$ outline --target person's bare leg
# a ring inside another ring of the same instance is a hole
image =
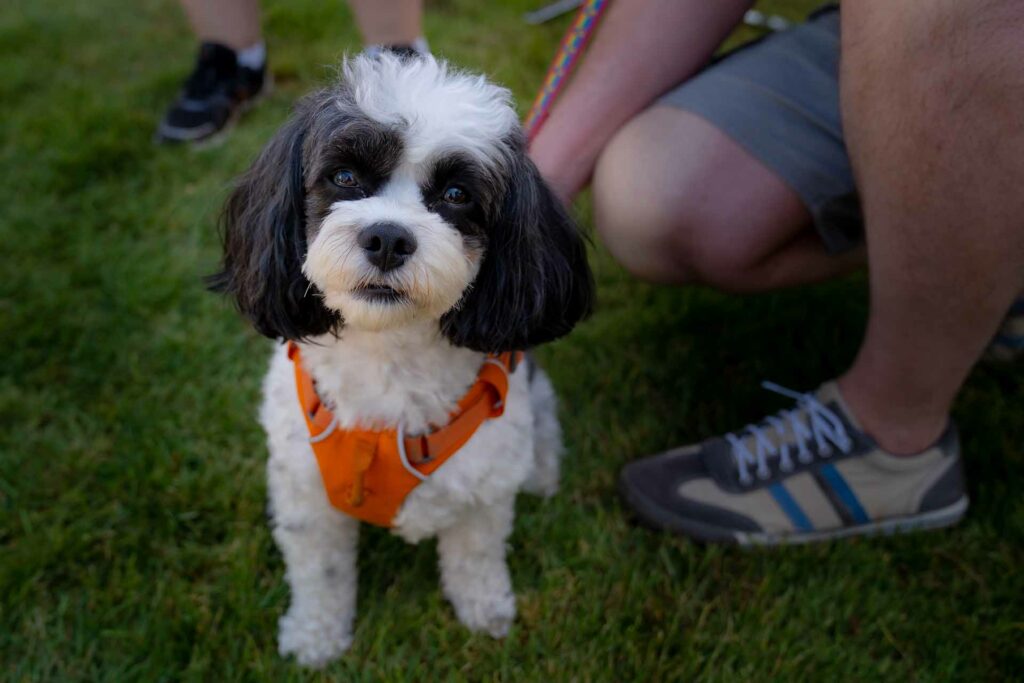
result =
[[[633,119],[612,139],[599,158],[594,174],[593,191],[596,227],[613,256],[629,270],[643,279],[674,284],[697,281],[733,291],[759,291],[827,279],[863,265],[862,251],[836,256],[827,254],[799,197],[777,175],[708,121],[686,111],[667,106],[655,106]]]
[[[197,38],[203,42],[214,42],[227,46],[237,52],[256,44],[261,40],[260,19],[260,9],[258,0],[180,0],[190,24]]]
[[[957,0],[934,0],[925,3],[866,0],[842,4],[841,94],[843,122],[865,212],[871,288],[871,313],[864,343],[851,369],[840,380],[841,392],[864,428],[889,452],[911,454],[927,448],[944,429],[954,397],[1024,282],[1024,135],[1020,120],[1024,105],[1024,5],[1014,0],[968,3]]]
[[[423,36],[422,22],[423,8],[423,0],[349,0],[349,4],[352,9],[366,45],[410,45]]]

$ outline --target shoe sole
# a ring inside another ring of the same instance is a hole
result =
[[[938,529],[955,525],[962,520],[969,506],[969,499],[965,494],[961,499],[947,507],[918,514],[892,518],[866,524],[825,531],[784,535],[743,532],[734,532],[738,544],[742,546],[759,546],[794,545],[840,539],[856,536],[871,536],[903,534]]]
[[[970,505],[966,494],[950,506],[913,515],[891,518],[866,524],[816,532],[787,534],[773,534],[758,532],[748,532],[725,529],[693,520],[681,518],[639,495],[620,477],[619,486],[621,494],[639,521],[652,528],[685,536],[699,542],[739,545],[743,547],[789,545],[819,542],[858,536],[894,535],[942,528],[954,525],[962,519]]]

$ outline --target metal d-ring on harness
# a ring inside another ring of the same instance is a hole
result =
[[[318,443],[326,439],[336,430],[338,423],[337,417],[333,416],[331,421],[325,429],[317,435],[309,437],[309,442],[312,444]]]

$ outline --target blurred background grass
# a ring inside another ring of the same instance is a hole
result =
[[[570,337],[540,351],[560,393],[569,451],[562,494],[549,504],[522,498],[510,554],[521,617],[504,642],[466,633],[439,594],[433,544],[409,547],[376,528],[363,534],[357,639],[351,653],[323,673],[304,673],[275,653],[276,619],[287,604],[281,562],[264,523],[264,444],[253,413],[270,345],[247,328],[228,302],[204,292],[200,277],[214,269],[219,251],[214,220],[227,188],[281,122],[295,98],[331,77],[343,51],[358,49],[358,35],[343,1],[266,1],[263,19],[277,91],[217,148],[154,147],[152,129],[192,64],[194,44],[175,2],[9,0],[0,6],[0,349],[0,676],[11,681],[314,680],[793,680],[1006,680],[1024,672],[1024,502],[1024,402],[1022,365],[978,368],[957,404],[974,507],[962,527],[947,532],[763,552],[699,547],[634,527],[623,513],[613,488],[618,468],[632,457],[734,428],[780,405],[757,387],[763,377],[805,389],[840,371],[856,351],[866,311],[864,276],[795,291],[743,298],[703,290],[658,288],[633,281],[597,246],[592,254],[600,289],[599,312]],[[540,0],[428,1],[426,32],[436,52],[512,87],[524,113],[569,18],[530,28],[520,18]],[[815,6],[815,0],[765,0],[758,7],[796,20]]]

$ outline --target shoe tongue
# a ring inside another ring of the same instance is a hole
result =
[[[206,42],[201,44],[196,71],[206,70],[211,71],[221,78],[229,78],[234,76],[238,69],[237,54],[229,48],[217,43]]]
[[[731,444],[723,438],[718,437],[706,441],[702,448],[702,458],[705,466],[717,483],[725,488],[734,489],[738,487],[738,472]],[[858,444],[862,442],[867,443],[867,439],[856,420],[849,410],[835,381],[830,381],[822,385],[814,394],[819,402],[834,412],[845,425],[848,433]],[[778,446],[782,439],[775,429],[762,422],[763,437]],[[751,452],[755,452],[757,447],[753,434],[744,432],[740,438],[745,440]],[[806,427],[807,419],[804,415],[802,419]],[[787,436],[791,427],[787,425]]]
[[[185,91],[188,97],[200,99],[208,96],[236,77],[238,68],[236,52],[225,46],[217,43],[205,42],[201,44],[195,69],[186,82]]]
[[[863,431],[856,419],[849,409],[843,398],[835,381],[829,381],[822,385],[814,394],[820,403],[831,409],[846,423],[851,427],[858,432]]]

